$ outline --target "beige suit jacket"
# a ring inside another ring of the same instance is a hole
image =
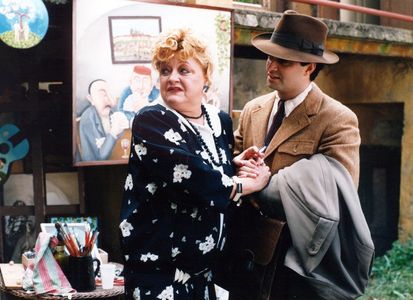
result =
[[[314,83],[313,88],[302,103],[292,111],[290,115],[284,119],[282,125],[274,136],[267,148],[264,159],[266,163],[270,168],[273,175],[281,169],[303,158],[308,158],[316,153],[321,153],[337,160],[347,169],[352,177],[356,187],[358,187],[359,175],[359,157],[360,137],[357,116],[347,107],[322,92]],[[235,154],[239,153],[250,146],[255,145],[259,147],[263,146],[268,122],[277,92],[272,92],[249,101],[245,106],[240,116],[239,125],[235,133]]]

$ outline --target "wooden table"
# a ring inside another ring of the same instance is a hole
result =
[[[87,292],[79,292],[71,294],[71,299],[88,299],[109,298],[122,295],[124,294],[124,286],[115,286],[111,289],[102,289],[101,286],[97,286],[95,291]],[[45,294],[37,295],[33,293],[28,293],[22,289],[13,289],[5,287],[3,279],[1,272],[0,273],[0,291],[5,293],[19,298],[28,299],[44,299],[57,300],[70,299],[66,296],[58,296],[49,294]]]

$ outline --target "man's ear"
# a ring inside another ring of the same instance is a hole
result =
[[[314,71],[316,68],[316,63],[309,63],[306,67],[306,75],[310,76],[313,71],[314,73]]]

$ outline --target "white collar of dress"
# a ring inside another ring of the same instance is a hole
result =
[[[203,103],[210,118],[212,126],[212,128],[216,137],[219,137],[222,131],[221,126],[219,115],[218,115],[220,110],[216,107],[212,105]],[[169,106],[161,99],[160,100],[159,98],[158,103],[175,114],[184,125],[188,128],[194,133],[196,133],[195,132],[187,119],[185,118],[175,110]],[[209,126],[206,123],[205,121],[205,126]],[[191,123],[192,124],[196,125],[197,124]]]

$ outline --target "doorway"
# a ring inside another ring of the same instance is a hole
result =
[[[361,139],[360,156],[360,180],[358,189],[361,205],[371,232],[372,237],[376,250],[376,256],[384,255],[386,251],[390,249],[394,241],[398,239],[400,188],[401,156],[401,142],[403,131],[403,119],[404,107],[402,103],[367,103],[365,104],[357,104],[347,105],[358,115]]]

